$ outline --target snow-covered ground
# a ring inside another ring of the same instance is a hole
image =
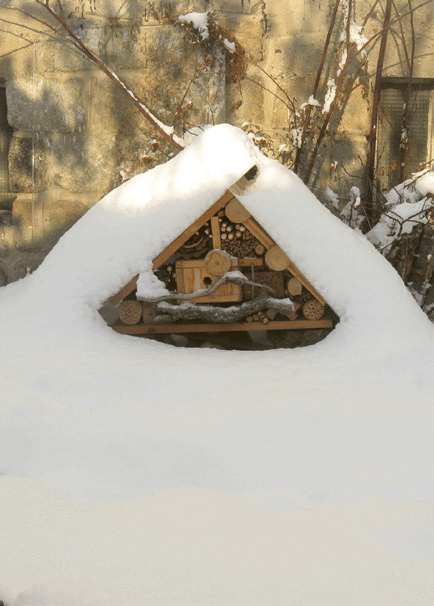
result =
[[[0,290],[0,599],[11,605],[86,605],[90,606],[180,604],[428,605],[434,603],[433,426],[433,328],[392,269],[370,243],[334,218],[290,171],[260,155],[241,131],[225,125],[209,129],[171,161],[120,186],[89,211],[61,240],[34,275]],[[339,325],[322,343],[304,349],[246,352],[186,349],[113,333],[96,310],[137,273],[150,277],[151,260],[255,163],[259,168],[259,177],[240,199],[313,283],[342,319]]]

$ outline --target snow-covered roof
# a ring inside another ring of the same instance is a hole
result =
[[[254,165],[258,167],[257,179],[238,198],[288,255],[340,317],[338,329],[322,344],[316,346],[317,352],[327,352],[327,346],[359,351],[380,338],[394,350],[405,347],[412,334],[421,344],[431,338],[431,325],[407,291],[396,272],[365,238],[350,229],[332,215],[315,197],[297,176],[277,162],[262,155],[241,130],[229,125],[220,125],[206,130],[174,159],[132,179],[107,195],[64,235],[36,272],[21,282],[2,289],[0,309],[12,304],[9,315],[1,314],[0,322],[6,318],[9,329],[14,318],[22,325],[28,321],[30,332],[39,327],[56,339],[61,331],[65,342],[68,334],[102,335],[116,346],[121,338],[130,346],[146,348],[155,344],[140,341],[133,346],[129,338],[112,335],[96,311],[106,300],[117,292],[136,274],[152,274],[152,260]]]

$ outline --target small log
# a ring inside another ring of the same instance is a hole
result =
[[[269,308],[266,312],[266,316],[271,320],[274,320],[276,316],[279,312],[278,310],[273,308]]]
[[[251,323],[253,321],[253,317],[252,316],[248,316],[245,318],[246,322]]]
[[[302,305],[300,302],[293,302],[293,305],[294,309],[286,312],[283,314],[286,315],[290,321],[295,321],[298,317],[298,311]]]
[[[265,261],[269,268],[276,271],[283,271],[287,267],[290,262],[289,258],[286,254],[277,244],[268,249],[265,255]]]
[[[139,301],[131,300],[125,300],[119,305],[118,310],[119,318],[124,324],[133,325],[138,324],[141,318],[142,314],[142,305]]]
[[[303,288],[301,283],[298,279],[294,278],[291,278],[288,282],[287,286],[287,290],[289,294],[293,296],[297,296],[301,295],[302,291]]]
[[[303,304],[302,310],[303,316],[308,320],[320,320],[324,316],[325,310],[325,306],[321,303],[315,299],[310,299]]]
[[[255,248],[255,252],[258,256],[262,256],[265,252],[265,248],[262,244],[258,244]]]
[[[259,314],[255,313],[252,317],[254,321],[259,321],[260,319],[260,318]]]

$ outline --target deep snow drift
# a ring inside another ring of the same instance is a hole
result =
[[[0,480],[0,598],[11,604],[303,604],[428,604],[432,594],[432,461],[433,329],[392,268],[365,239],[334,218],[290,171],[261,155],[240,130],[223,124],[210,129],[169,162],[127,182],[100,201],[61,240],[34,275],[0,290]],[[247,352],[183,349],[113,333],[96,310],[137,273],[150,277],[152,259],[255,164],[260,172],[250,189],[239,197],[340,316],[341,323],[325,341],[305,349]]]

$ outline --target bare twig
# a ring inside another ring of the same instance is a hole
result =
[[[384,17],[382,33],[377,63],[371,118],[371,124],[369,140],[369,147],[367,163],[368,169],[368,180],[374,185],[375,173],[375,165],[376,131],[377,127],[378,111],[381,89],[381,82],[387,39],[389,30],[392,4],[392,0],[387,0]],[[370,198],[374,202],[374,191],[371,187]],[[372,206],[370,215],[373,219],[374,208]]]
[[[317,93],[330,43],[331,38],[335,23],[340,0],[336,0],[333,11],[331,20],[325,42],[313,89],[312,95],[315,99]],[[308,105],[303,120],[303,129],[300,147],[297,148],[294,164],[294,172],[297,173],[299,166],[302,150],[305,143],[308,130],[310,123],[310,118],[312,109],[310,105]]]
[[[411,44],[411,53],[409,61],[409,77],[404,105],[404,109],[402,121],[401,143],[400,150],[400,181],[404,180],[406,160],[408,154],[410,118],[410,112],[409,108],[410,104],[410,98],[412,90],[415,47],[415,37],[414,18],[413,11],[411,11],[410,16]],[[408,0],[408,4],[411,10],[411,0]]]
[[[44,8],[49,14],[63,29],[63,31],[54,26],[50,23],[36,16],[21,8],[1,5],[8,9],[18,11],[49,29],[79,50],[84,56],[106,74],[160,134],[168,142],[179,152],[184,146],[182,139],[175,135],[173,127],[168,127],[155,117],[150,111],[127,87],[110,68],[91,51],[74,32],[65,19],[60,0],[58,2],[60,9],[61,15],[57,14],[56,12],[48,3],[41,0],[34,0],[34,2]]]

